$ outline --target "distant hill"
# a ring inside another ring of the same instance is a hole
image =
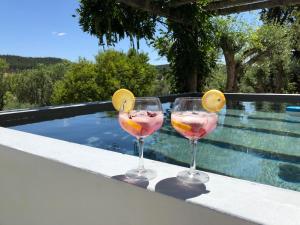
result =
[[[170,65],[168,64],[164,64],[162,65],[158,65],[154,66],[157,68],[155,69],[161,70],[166,69],[166,70],[170,69]]]
[[[6,61],[9,65],[9,71],[11,72],[15,72],[34,68],[39,64],[49,65],[54,64],[60,63],[68,61],[68,60],[60,58],[50,57],[27,57],[12,55],[0,55],[0,59],[5,59]],[[163,65],[157,65],[155,66],[158,71],[170,70],[170,67],[167,63]]]
[[[169,70],[170,68],[169,64],[165,64],[163,65],[157,65],[155,66],[157,70],[161,71],[165,70]]]
[[[5,59],[6,61],[9,65],[9,71],[13,72],[18,71],[35,68],[38,64],[50,65],[67,61],[65,59],[50,57],[26,57],[10,55],[0,55],[0,58]]]

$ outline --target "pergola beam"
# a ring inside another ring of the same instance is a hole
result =
[[[168,7],[166,8],[164,8],[156,4],[153,4],[151,0],[116,0],[117,2],[122,3],[131,7],[142,10],[154,15],[163,17],[167,18],[172,21],[180,23],[184,23],[184,20],[178,15],[173,14],[175,13],[170,13],[170,11]]]
[[[164,12],[161,7],[157,7],[156,5],[152,4],[151,0],[117,0],[117,2],[119,2],[129,6],[133,8],[140,9],[147,12],[164,16],[167,16],[167,12]]]
[[[213,10],[215,11],[217,15],[226,15],[235,13],[239,13],[249,11],[265,8],[271,8],[281,6],[287,6],[296,5],[300,5],[300,0],[268,0],[264,1],[257,1],[253,3],[239,5],[226,8],[221,8]]]
[[[262,0],[217,0],[209,2],[206,8],[211,10],[223,8],[227,7],[234,6],[242,4],[247,4],[259,1],[264,1]],[[170,2],[169,6],[174,8],[187,4],[193,3],[197,1],[198,0],[174,0]]]
[[[213,1],[208,4],[206,8],[209,10],[216,10],[224,8],[232,7],[242,5],[251,4],[259,2],[262,2],[266,0],[219,0],[217,1]]]
[[[169,3],[169,7],[175,8],[180,6],[196,2],[196,0],[174,0]]]
[[[226,15],[234,13],[237,13],[254,10],[266,8],[271,8],[281,6],[300,5],[300,0],[214,0],[206,5],[205,8],[207,11],[214,12],[218,15]],[[200,0],[176,0],[170,1],[169,5],[164,7],[156,3],[151,0],[116,0],[117,2],[122,3],[134,8],[142,10],[154,15],[164,17],[169,19],[175,22],[181,23],[185,23],[184,19],[179,14],[175,14],[173,9],[181,6],[186,4],[190,4]]]

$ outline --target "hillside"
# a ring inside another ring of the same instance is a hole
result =
[[[66,60],[60,58],[48,57],[26,57],[10,55],[0,55],[0,58],[5,59],[6,61],[9,65],[9,70],[12,72],[25,70],[34,68],[39,64],[49,65],[59,63],[66,61]]]
[[[169,70],[170,68],[169,64],[164,64],[162,65],[157,65],[155,66],[157,70],[161,71],[165,70]]]
[[[12,55],[0,55],[0,59],[5,59],[6,61],[9,65],[9,72],[13,72],[25,70],[34,68],[39,64],[49,65],[64,62],[68,61],[67,60],[59,58],[51,57],[27,57]],[[160,71],[169,70],[170,68],[168,64],[164,64],[166,65],[157,65],[155,66],[158,71]]]

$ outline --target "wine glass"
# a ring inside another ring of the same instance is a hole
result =
[[[196,170],[196,165],[197,141],[204,137],[215,129],[217,125],[218,117],[216,113],[211,113],[206,111],[202,106],[201,98],[187,97],[182,97],[176,99],[174,103],[173,108],[171,115],[171,122],[174,129],[189,140],[191,148],[191,152],[192,156],[191,158],[190,169],[178,173],[177,178],[182,181],[188,183],[204,183],[208,181],[209,177],[206,173]]]
[[[146,169],[144,166],[143,157],[144,139],[152,134],[159,129],[160,129],[163,123],[163,110],[159,98],[153,97],[135,97],[134,107],[128,112],[123,111],[125,110],[120,110],[119,115],[119,122],[121,127],[127,132],[133,136],[137,138],[138,143],[139,159],[138,168],[127,171],[125,175],[131,179],[146,180],[150,180],[156,177],[156,172],[150,169]]]

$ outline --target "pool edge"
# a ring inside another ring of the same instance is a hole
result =
[[[292,224],[297,220],[300,222],[300,192],[293,191],[262,184],[232,178],[210,173],[211,181],[206,185],[210,193],[186,200],[188,202],[239,218],[257,223],[285,225]],[[105,150],[102,151],[96,148],[91,147],[68,142],[4,128],[0,128],[0,145],[2,150],[22,152],[28,153],[34,157],[38,156],[49,160],[58,162],[65,165],[78,168],[81,170],[107,177],[123,174],[126,170],[136,166],[136,157],[121,154]],[[157,183],[162,180],[167,178],[174,177],[178,171],[184,168],[177,166],[151,160],[145,160],[147,167],[158,169],[159,177],[149,183],[148,190],[154,191]],[[294,221],[286,221],[290,219]],[[277,211],[280,207],[280,212]]]

